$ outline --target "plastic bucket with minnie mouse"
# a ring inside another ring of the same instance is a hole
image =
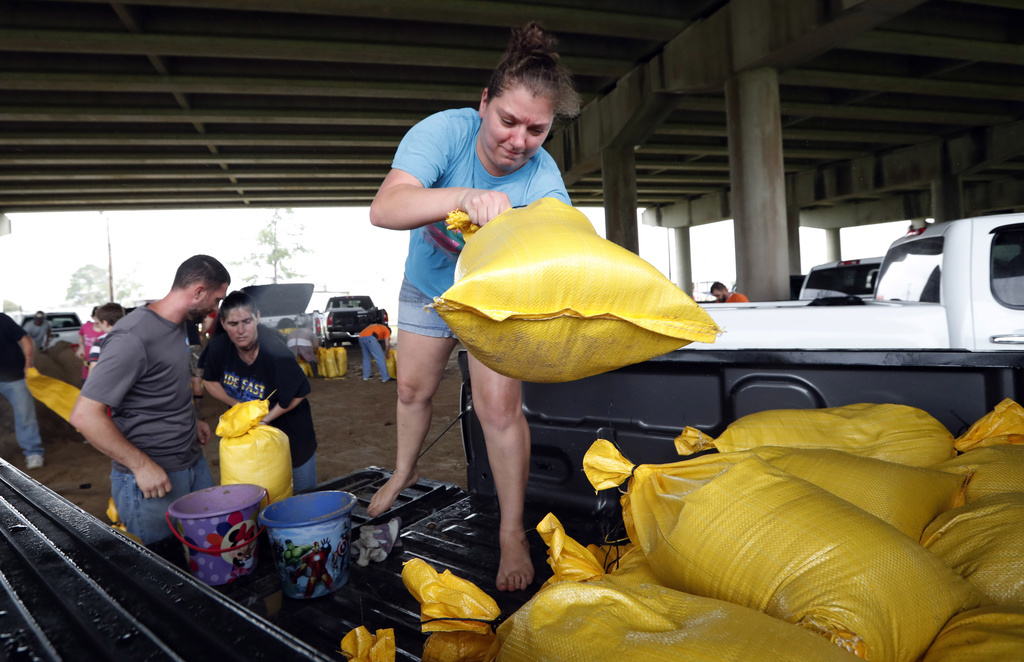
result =
[[[176,500],[169,506],[166,516],[172,531],[184,547],[186,565],[194,577],[209,585],[222,585],[233,581],[254,571],[257,565],[258,533],[257,516],[261,502],[267,495],[265,488],[251,484],[228,484],[209,488],[190,493]]]
[[[272,551],[282,583],[282,591],[285,596],[302,599],[314,598],[329,594],[347,583],[349,575],[351,512],[358,501],[354,495],[341,491],[320,491],[289,497],[271,504],[259,513],[259,521],[268,531]]]

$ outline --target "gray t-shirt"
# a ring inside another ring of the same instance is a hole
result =
[[[197,435],[197,417],[192,402],[187,335],[183,325],[176,325],[145,307],[140,307],[118,322],[103,340],[100,358],[82,389],[82,395],[111,407],[115,424],[125,437],[166,471],[176,471],[192,467],[202,454]],[[124,465],[113,461],[115,471],[130,472]]]
[[[51,327],[48,321],[44,321],[42,324],[36,325],[34,319],[23,325],[24,330],[32,339],[37,349],[43,349],[46,344],[48,331],[50,331]]]

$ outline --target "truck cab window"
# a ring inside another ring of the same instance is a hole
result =
[[[1015,226],[1005,230],[996,230],[992,243],[991,258],[991,290],[996,300],[1010,308],[1024,308],[1024,228]]]
[[[890,248],[881,269],[875,299],[883,300],[906,301],[933,303],[940,302],[943,237],[933,237],[914,241]]]

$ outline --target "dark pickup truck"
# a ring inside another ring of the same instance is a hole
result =
[[[468,490],[424,479],[403,492],[393,510],[378,519],[403,516],[402,547],[381,563],[352,568],[349,584],[325,597],[312,600],[284,599],[265,539],[255,574],[216,589],[200,584],[180,569],[183,557],[179,544],[160,544],[149,551],[129,541],[9,465],[0,461],[0,583],[0,640],[9,659],[133,660],[138,659],[338,659],[339,640],[354,627],[395,628],[399,660],[419,660],[425,638],[419,631],[419,607],[400,581],[402,563],[416,557],[477,584],[496,599],[505,617],[517,610],[550,575],[540,537],[529,534],[538,577],[528,590],[503,595],[492,588],[498,564],[496,500],[480,426],[473,413],[472,391],[463,356],[462,433],[468,464]],[[1024,355],[1008,352],[828,350],[681,350],[650,361],[566,384],[523,384],[524,408],[531,429],[533,446],[526,512],[527,527],[553,511],[573,537],[584,544],[622,537],[618,490],[594,491],[581,470],[583,454],[598,437],[612,440],[634,463],[677,461],[672,439],[688,424],[716,437],[736,418],[767,409],[832,407],[861,402],[895,403],[923,408],[957,434],[1006,398],[1024,397]],[[346,490],[359,497],[352,526],[366,524],[365,505],[389,473],[370,468],[323,483],[318,489]]]
[[[348,296],[331,297],[328,301],[323,317],[324,343],[328,347],[341,345],[346,342],[353,344],[358,342],[359,333],[368,326],[372,324],[388,325],[388,314],[385,309],[377,307],[369,296],[361,295],[346,295]]]

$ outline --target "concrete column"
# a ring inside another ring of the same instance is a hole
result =
[[[839,228],[830,228],[825,230],[826,250],[826,262],[841,261],[841,240]]]
[[[691,244],[688,225],[672,229],[675,245],[675,284],[689,296],[693,294]]]
[[[789,275],[801,274],[800,232],[800,210],[797,206],[787,204],[786,208],[788,249],[789,259]]]
[[[601,152],[606,234],[607,239],[639,255],[637,217],[637,197],[635,167],[635,157],[632,145],[607,147]]]
[[[741,72],[727,80],[725,88],[727,114],[732,208],[735,226],[738,289],[752,300],[781,300],[789,298],[789,264],[786,203],[777,71],[769,67]]]
[[[960,219],[964,217],[962,187],[961,178],[957,175],[945,175],[931,181],[932,214],[936,222],[941,222]]]

